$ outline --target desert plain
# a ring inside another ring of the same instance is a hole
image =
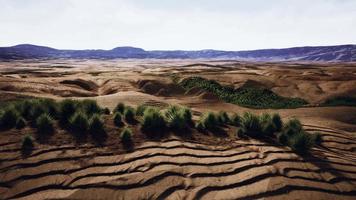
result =
[[[109,136],[104,144],[98,145],[90,138],[83,142],[75,142],[71,135],[57,125],[54,134],[44,143],[35,141],[33,152],[25,158],[21,153],[21,142],[24,134],[36,135],[36,130],[29,125],[20,130],[16,129],[0,131],[0,199],[260,199],[356,199],[356,106],[328,106],[323,102],[336,97],[356,97],[356,64],[351,63],[263,62],[247,62],[216,60],[159,60],[155,59],[81,60],[33,60],[0,62],[0,100],[2,104],[10,101],[35,97],[48,98],[58,101],[69,98],[78,100],[89,99],[96,100],[101,107],[109,108],[112,112],[119,102],[134,107],[142,104],[164,109],[171,105],[179,105],[191,108],[195,122],[203,113],[224,111],[228,114],[250,112],[255,114],[270,113],[279,113],[284,121],[295,118],[300,120],[305,131],[321,133],[322,142],[314,146],[307,155],[299,155],[286,146],[252,138],[241,138],[236,135],[236,127],[227,125],[222,128],[227,133],[221,137],[210,133],[203,134],[194,129],[189,136],[183,137],[179,134],[171,133],[159,140],[148,139],[140,130],[140,124],[124,124],[133,130],[133,149],[127,150],[121,145],[119,134],[123,127],[115,127],[111,115],[105,116],[105,128]],[[265,88],[281,96],[303,99],[308,103],[297,108],[255,108],[229,103],[209,92],[197,89],[186,91],[175,83],[190,77],[201,77],[233,88],[246,87]]]

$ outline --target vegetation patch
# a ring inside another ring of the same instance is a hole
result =
[[[323,106],[356,106],[356,98],[354,97],[347,97],[339,96],[341,97],[336,97],[328,99],[321,105]]]
[[[149,108],[147,109],[146,109],[143,116],[141,129],[147,136],[152,138],[161,137],[163,136],[166,126],[166,123],[164,118],[158,109],[154,108]]]
[[[33,150],[34,146],[33,142],[33,138],[29,135],[25,135],[22,141],[21,150],[21,152],[23,156],[27,156],[31,154]]]
[[[267,89],[258,88],[250,87],[244,87],[236,89],[232,87],[220,85],[219,83],[213,80],[209,80],[199,77],[191,77],[183,80],[178,84],[187,90],[194,88],[200,88],[204,90],[212,93],[217,96],[224,101],[242,106],[256,108],[295,108],[300,107],[307,104],[305,100],[298,98],[289,98],[280,96],[273,92]]]

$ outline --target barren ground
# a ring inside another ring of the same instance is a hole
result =
[[[66,98],[84,99],[88,98],[97,100],[100,105],[113,109],[119,101],[134,106],[144,103],[150,105],[164,107],[170,104],[179,104],[191,107],[195,118],[205,111],[223,111],[242,113],[247,110],[255,113],[272,112],[279,112],[284,120],[295,117],[300,119],[307,131],[318,131],[322,134],[323,142],[312,149],[311,155],[302,157],[294,153],[287,147],[263,142],[251,139],[245,140],[236,138],[234,128],[228,127],[228,137],[220,138],[209,135],[203,136],[194,131],[192,138],[180,138],[173,135],[161,141],[149,141],[140,132],[138,126],[132,126],[134,132],[135,150],[126,152],[116,138],[121,129],[114,127],[110,118],[106,118],[110,138],[104,147],[98,147],[89,141],[84,144],[75,144],[63,130],[58,129],[48,144],[36,144],[34,152],[27,158],[22,158],[19,150],[22,136],[35,131],[28,127],[20,131],[16,129],[0,133],[0,199],[153,199],[260,199],[356,199],[356,107],[319,107],[328,98],[339,96],[349,96],[356,97],[356,64],[264,63],[252,63],[229,61],[151,60],[112,60],[108,61],[88,60],[28,60],[26,61],[0,62],[0,97],[3,101],[31,96],[52,98],[58,100]],[[303,98],[309,102],[306,107],[294,109],[251,109],[224,102],[212,95],[199,91],[187,93],[176,86],[173,82],[174,77],[184,78],[191,76],[199,76],[217,81],[222,84],[237,87],[248,85],[267,88],[282,96]]]

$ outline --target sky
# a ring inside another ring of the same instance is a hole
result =
[[[246,50],[270,48],[281,48],[299,46],[333,45],[344,44],[356,44],[356,0],[196,0],[0,0],[0,46],[9,46],[26,43],[53,47],[60,49],[110,49],[120,46],[133,46],[143,48],[147,50],[193,50],[208,49],[231,50]]]

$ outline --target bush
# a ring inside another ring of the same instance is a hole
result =
[[[139,116],[143,116],[144,112],[148,107],[148,106],[142,104],[140,105],[136,108],[136,115]]]
[[[118,103],[114,110],[114,112],[118,112],[122,114],[124,113],[125,108],[125,104],[123,103]]]
[[[122,143],[126,146],[128,146],[132,144],[132,130],[129,128],[124,128],[121,133],[120,136]]]
[[[74,133],[78,136],[83,136],[83,134],[85,134],[88,129],[89,125],[88,119],[87,115],[82,112],[78,111],[80,112],[77,112],[71,117],[69,121],[71,129],[77,133]]]
[[[297,119],[292,119],[288,121],[284,126],[282,131],[288,136],[290,137],[299,133],[303,130],[301,122]]]
[[[61,102],[60,102],[59,106],[60,114],[60,121],[65,124],[69,123],[70,118],[72,117],[77,110],[77,102],[73,100],[69,99],[66,99]]]
[[[283,133],[279,133],[277,136],[278,141],[282,144],[285,145],[289,144],[288,143],[288,136],[287,135]]]
[[[22,117],[18,118],[18,119],[16,123],[16,127],[17,129],[21,129],[25,127],[26,126],[26,122],[24,118]]]
[[[300,154],[305,154],[311,149],[314,144],[314,142],[311,136],[311,135],[308,134],[304,132],[302,132],[300,133],[295,135],[291,137],[290,141],[289,139],[289,144],[291,148],[295,151]]]
[[[205,127],[203,123],[200,121],[196,124],[196,129],[200,132],[204,132],[205,131]]]
[[[236,113],[232,115],[231,120],[231,124],[235,126],[240,126],[241,124],[241,117],[237,114]]]
[[[49,135],[53,133],[54,129],[53,123],[53,119],[47,114],[42,114],[37,118],[36,123],[37,133],[40,138],[41,139],[42,139],[49,136]]]
[[[124,117],[126,122],[131,123],[135,121],[135,110],[131,107],[126,107],[124,111]]]
[[[315,144],[320,145],[322,142],[322,137],[321,133],[317,132],[317,133],[312,134],[312,138]]]
[[[247,112],[246,112],[243,117],[242,121],[241,122],[241,129],[245,135],[247,135],[253,137],[260,137],[260,132],[261,134],[262,130],[260,119],[259,117],[251,113]]]
[[[152,137],[154,136],[158,136],[160,135],[156,135],[158,131],[162,131],[161,133],[163,132],[166,127],[166,123],[163,116],[161,114],[158,109],[152,108],[150,108],[145,110],[142,122],[142,130],[147,133],[149,134],[147,135]],[[151,135],[154,133],[155,133],[155,135]]]
[[[101,115],[95,114],[90,118],[89,122],[89,126],[88,128],[89,132],[93,138],[95,142],[100,143],[100,144],[106,140],[107,139],[107,135],[104,126],[104,124],[100,116]]]
[[[200,121],[202,124],[204,128],[205,129],[210,130],[214,130],[218,127],[219,123],[217,119],[217,118],[213,112],[207,112],[209,113],[205,113],[201,118]]]
[[[27,156],[31,154],[33,150],[34,146],[33,142],[33,138],[29,135],[27,135],[23,138],[22,142],[21,151],[22,155]]]
[[[45,112],[46,113],[50,115],[51,117],[56,118],[57,118],[59,114],[59,110],[58,106],[59,107],[57,102],[51,99],[40,99],[39,102],[44,108]]]
[[[3,129],[10,129],[15,127],[17,122],[19,118],[19,115],[15,108],[12,106],[8,106],[10,107],[6,107],[1,116],[0,123],[0,127]]]
[[[184,117],[183,116],[183,112],[182,112],[180,107],[176,106],[169,106],[167,110],[164,113],[167,124],[168,127],[173,129],[180,130],[181,130],[187,127],[187,125]]]
[[[114,115],[114,123],[117,127],[121,127],[123,125],[122,116],[119,112],[116,112]]]
[[[194,123],[192,117],[193,117],[191,109],[187,108],[188,107],[183,107],[181,110],[181,112],[185,122],[190,126],[194,126]]]
[[[218,115],[217,114],[217,118],[218,122],[222,125],[231,123],[230,122],[230,119],[227,113],[223,111],[220,111]]]
[[[276,129],[276,128],[272,120],[272,118],[269,114],[265,113],[260,117],[260,119],[262,130],[263,133],[268,136],[272,136],[275,133]]]
[[[95,100],[86,99],[80,102],[80,106],[83,111],[84,112],[89,116],[93,115],[94,114],[100,114],[102,110]]]
[[[110,115],[111,113],[110,109],[106,107],[106,109],[105,107],[102,111],[102,113],[106,115]]]
[[[283,123],[279,114],[275,113],[272,115],[272,121],[275,127],[277,132],[281,131],[283,126]]]

